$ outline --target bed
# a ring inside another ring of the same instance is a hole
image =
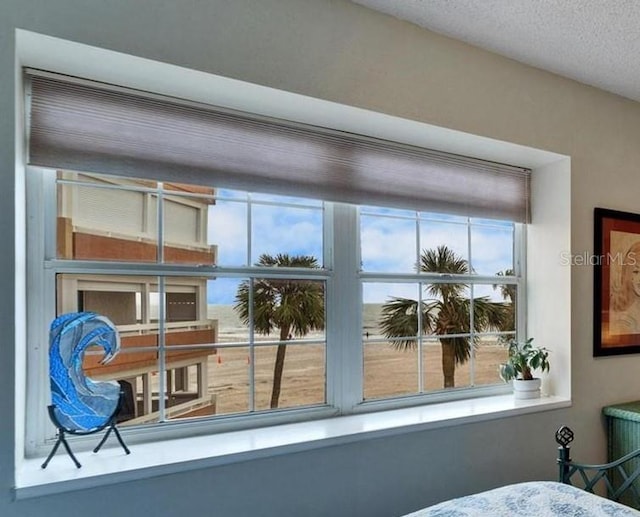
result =
[[[570,456],[570,444],[575,436],[570,428],[562,426],[556,433],[556,441],[558,445],[558,481],[538,481],[513,484],[487,491],[443,502],[404,516],[407,517],[553,517],[557,516],[594,517],[640,517],[640,512],[630,506],[640,509],[640,449],[610,463],[593,465],[574,462]],[[607,497],[594,494],[595,491]]]
[[[599,516],[616,517],[639,517],[640,512],[621,504],[563,483],[546,481],[547,482],[528,482],[505,486],[492,490],[443,502],[407,515],[406,517],[556,517],[578,516],[583,517]]]

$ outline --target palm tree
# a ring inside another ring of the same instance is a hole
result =
[[[286,343],[293,335],[302,337],[313,330],[320,330],[324,328],[324,288],[322,283],[317,281],[269,278],[253,280],[253,325],[256,332],[263,335],[269,335],[275,328],[279,329],[279,344],[277,348],[270,405],[272,409],[278,407],[286,350]],[[262,254],[255,265],[265,267],[319,268],[317,259],[311,256],[290,256],[286,254],[271,255]],[[243,323],[248,325],[250,320],[250,298],[251,282],[245,281],[240,284],[237,291],[235,309]]]
[[[441,336],[453,334],[469,334],[471,320],[470,313],[472,302],[464,293],[467,286],[461,283],[431,283],[426,288],[427,299],[421,301],[420,308],[417,300],[395,297],[383,305],[381,312],[380,326],[384,336],[393,340],[393,346],[400,350],[414,349],[416,345],[419,327],[417,314],[420,314],[422,335],[433,334]],[[435,249],[423,250],[418,271],[451,275],[463,275],[471,273],[468,262],[443,245]],[[472,352],[472,346],[469,337],[439,337],[442,348],[442,368],[445,388],[455,388],[455,366],[466,363]],[[495,329],[504,329],[506,313],[506,304],[499,302],[491,302],[488,297],[475,297],[473,301],[473,323],[474,331],[479,332]]]

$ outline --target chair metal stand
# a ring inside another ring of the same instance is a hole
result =
[[[124,442],[117,428],[115,423],[115,419],[114,419],[101,440],[97,446],[93,450],[94,453],[97,453],[104,444],[108,438],[111,432],[113,431],[118,441],[123,449],[127,455],[130,454],[130,451]]]
[[[45,461],[41,466],[41,468],[45,469],[57,451],[61,443],[62,443],[66,451],[78,469],[81,465],[73,453],[65,437],[65,429],[61,427],[58,427],[57,432],[57,440],[48,456]],[[53,406],[49,406],[50,409]]]
[[[108,429],[97,446],[92,450],[95,454],[102,448],[112,431],[113,431],[119,443],[127,455],[131,452],[124,442],[116,426],[116,421],[122,405],[124,395],[121,390],[117,407],[105,424],[95,429],[86,431],[69,429],[61,425],[55,414],[55,405],[48,406],[49,417],[57,429],[57,440],[47,458],[41,466],[41,468],[45,469],[59,448],[61,443],[77,468],[81,467],[80,463],[74,455],[66,438],[65,434],[80,435],[85,435],[94,434],[106,429]]]

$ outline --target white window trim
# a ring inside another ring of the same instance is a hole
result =
[[[546,396],[539,399],[518,401],[510,394],[402,409],[338,417],[306,422],[281,425],[255,430],[245,430],[202,436],[132,445],[130,455],[126,455],[118,446],[104,448],[97,455],[87,450],[76,454],[83,467],[77,470],[66,455],[58,454],[44,471],[40,466],[43,458],[25,459],[16,473],[15,498],[22,499],[131,481],[199,469],[345,444],[357,441],[441,428],[570,407],[572,402],[564,397]]]

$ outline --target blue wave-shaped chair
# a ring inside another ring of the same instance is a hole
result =
[[[84,355],[87,348],[96,346],[104,349],[105,354],[100,363],[105,364],[113,359],[120,349],[120,340],[118,332],[113,323],[106,317],[90,312],[62,314],[52,322],[50,329],[49,346],[49,366],[52,402],[48,407],[49,416],[57,430],[57,440],[41,468],[46,468],[61,444],[79,469],[81,465],[71,450],[65,435],[85,435],[97,433],[107,428],[107,431],[93,452],[98,452],[113,432],[126,454],[131,454],[116,426],[118,415],[125,400],[126,395],[120,384],[114,381],[96,382],[86,376],[82,367]]]

